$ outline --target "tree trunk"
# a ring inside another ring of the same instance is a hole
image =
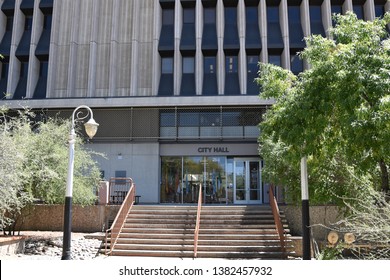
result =
[[[382,158],[379,162],[379,164],[381,171],[381,191],[386,192],[384,193],[389,193],[389,175],[387,166],[384,160]]]

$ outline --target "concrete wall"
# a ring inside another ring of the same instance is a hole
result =
[[[325,227],[328,227],[340,220],[342,218],[340,215],[338,206],[328,206],[310,206],[310,223],[312,227],[312,231],[314,239],[319,242],[325,241],[330,230]],[[302,216],[301,207],[295,206],[287,205],[285,206],[280,206],[280,210],[283,211],[289,224],[289,226],[293,236],[302,236]]]
[[[126,171],[126,176],[131,178],[135,181],[137,195],[141,195],[140,202],[143,203],[159,203],[159,169],[160,171],[159,164],[160,160],[159,153],[159,143],[108,143],[106,144],[96,144],[90,145],[90,149],[105,154],[107,158],[97,158],[101,170],[103,170],[105,174],[105,179],[109,180],[109,178],[115,176],[115,171]]]
[[[73,205],[72,210],[72,232],[101,232],[108,229],[108,224],[110,220],[113,221],[120,207],[119,205],[98,205],[82,207],[83,206]],[[23,223],[17,223],[17,230],[58,231],[62,231],[63,227],[64,205],[34,205],[32,208],[25,212],[25,217]]]
[[[113,221],[119,209],[120,205],[98,205],[83,207],[74,204],[73,209],[73,219],[72,232],[100,232],[107,229],[109,220]],[[34,207],[28,212],[24,222],[21,226],[19,223],[20,230],[60,231],[63,231],[63,219],[64,209],[63,205],[34,205]],[[328,226],[336,222],[340,219],[337,206],[310,206],[310,213],[311,223],[313,231],[313,235],[317,242],[322,242],[326,240],[329,230],[319,225],[324,225]],[[292,206],[281,206],[280,208],[285,214],[292,232],[292,235],[297,236],[301,235],[302,230],[301,217],[301,211],[300,207]]]

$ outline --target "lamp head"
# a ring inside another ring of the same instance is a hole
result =
[[[97,131],[99,124],[92,118],[91,118],[83,125],[85,126],[85,130],[90,139],[92,139],[95,135]]]

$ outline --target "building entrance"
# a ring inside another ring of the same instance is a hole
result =
[[[258,204],[262,202],[262,189],[261,166],[261,162],[257,159],[252,159],[238,158],[234,160],[234,204]]]
[[[160,203],[197,203],[200,189],[202,188],[203,195],[202,199],[204,203],[226,203],[226,187],[227,183],[226,172],[226,157],[161,157],[161,175],[160,198]]]
[[[262,203],[262,192],[261,161],[257,158],[238,158],[211,156],[186,156],[182,157],[178,156],[166,156],[161,158],[161,173],[160,196],[160,203],[172,203],[176,204],[189,203],[198,203],[199,189],[202,189],[202,201],[206,204],[258,204]]]

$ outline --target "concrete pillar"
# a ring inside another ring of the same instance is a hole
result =
[[[112,20],[111,41],[111,52],[110,67],[109,90],[109,96],[115,96],[117,95],[116,91],[117,87],[117,79],[118,69],[117,62],[120,57],[118,57],[119,39],[119,32],[120,8],[121,8],[120,4],[120,0],[113,0],[113,16]]]
[[[260,59],[261,62],[267,63],[268,61],[268,57],[267,38],[267,21],[266,4],[266,0],[260,0],[259,7],[259,14],[260,18],[259,23],[259,27],[262,44],[262,49]]]
[[[132,38],[131,42],[132,46],[131,53],[131,62],[130,89],[130,95],[133,96],[137,96],[138,84],[138,75],[139,47],[139,28],[140,30],[139,22],[140,22],[139,18],[140,4],[140,0],[134,0],[132,15],[133,20],[132,21]]]
[[[154,9],[153,7],[155,18],[154,17],[153,32],[153,41],[152,46],[153,50],[152,65],[154,65],[152,72],[152,95],[157,96],[158,94],[159,80],[161,73],[161,61],[158,50],[159,38],[162,22],[161,16],[162,14],[161,7],[155,0],[154,7]]]
[[[88,78],[88,88],[87,97],[92,97],[96,96],[96,84],[97,70],[98,48],[98,36],[100,31],[99,28],[99,17],[101,4],[101,0],[95,0],[92,5],[92,21],[91,26],[92,28],[90,42],[89,67]]]
[[[20,77],[20,73],[21,65],[20,61],[16,58],[15,53],[23,34],[24,30],[25,17],[23,13],[19,8],[22,0],[15,0],[15,8],[12,35],[9,63],[9,69],[7,85],[7,94],[9,94],[8,98],[12,98],[17,86]]]
[[[219,96],[224,94],[225,86],[225,55],[223,49],[224,27],[224,9],[223,0],[218,0],[216,8],[216,14],[217,36],[218,43],[217,64],[217,74],[218,88],[218,92]]]
[[[174,95],[180,95],[180,90],[182,71],[182,59],[180,51],[180,43],[182,27],[182,7],[180,1],[181,0],[176,0],[175,5],[174,34]]]
[[[240,87],[241,94],[246,94],[247,84],[247,70],[246,55],[245,40],[246,26],[246,22],[245,17],[246,19],[245,5],[244,0],[239,0],[238,6],[237,9],[238,30],[240,45],[240,49],[238,59],[238,71]]]
[[[281,28],[282,36],[284,44],[284,50],[282,53],[281,57],[282,67],[286,69],[291,69],[290,64],[290,59],[289,40],[289,36],[288,17],[287,0],[281,0],[280,6],[279,7],[279,11]]]
[[[329,30],[332,26],[332,22],[331,7],[331,0],[324,0],[321,6],[322,20],[325,32],[327,37],[330,37]]]
[[[197,0],[195,9],[196,9],[195,13],[196,17],[195,22],[196,45],[195,66],[195,77],[196,91],[196,95],[201,95],[202,93],[203,77],[203,55],[201,49],[202,40],[203,22],[203,8],[201,0]]]

